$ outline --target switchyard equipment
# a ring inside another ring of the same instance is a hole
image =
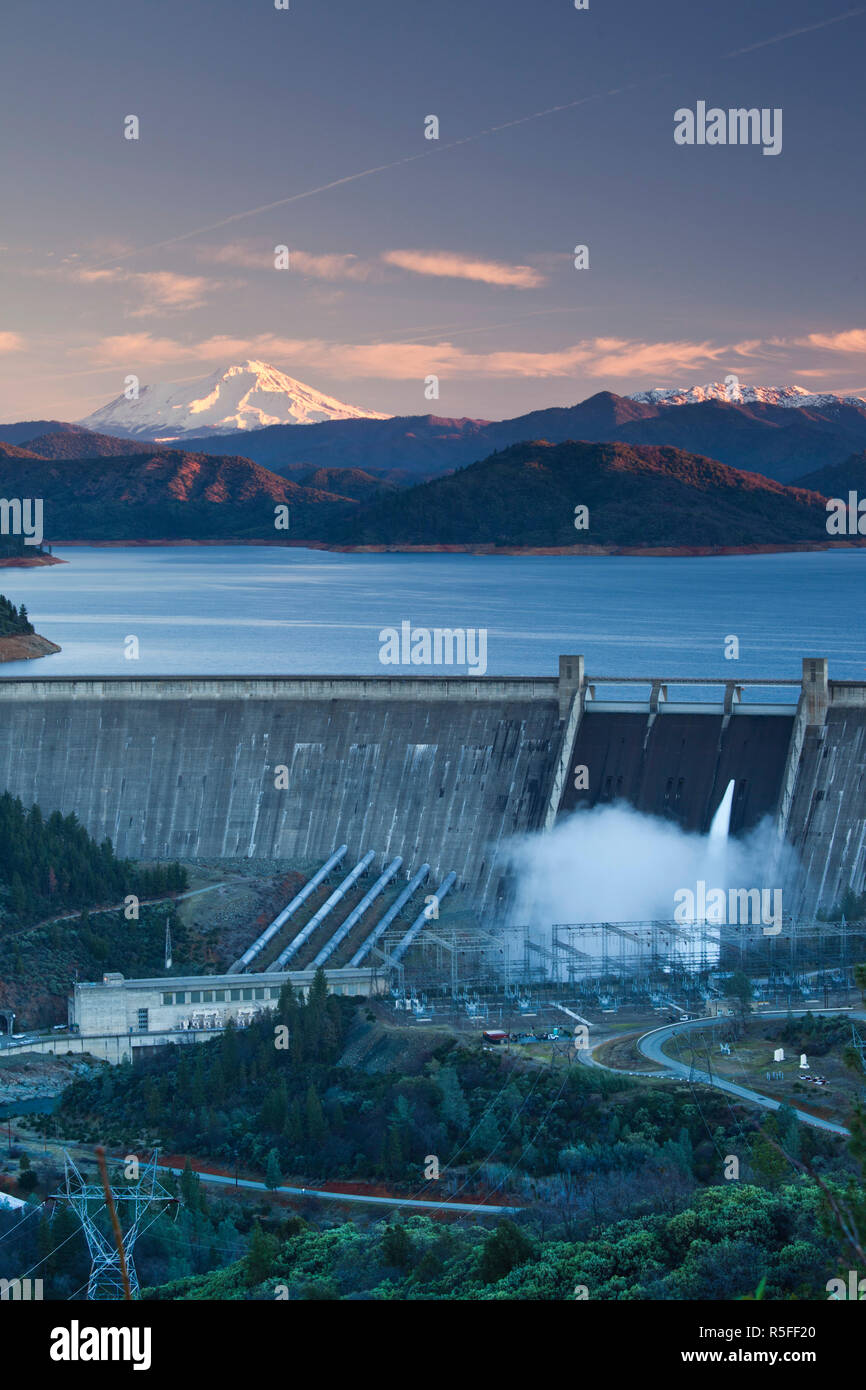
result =
[[[768,935],[757,926],[696,923],[686,927],[667,921],[556,924],[547,930],[526,924],[486,927],[430,922],[418,937],[408,964],[385,939],[382,965],[403,988],[429,992],[445,989],[456,999],[468,989],[491,995],[509,995],[526,988],[550,990],[565,985],[576,994],[609,994],[614,986],[635,993],[668,998],[674,987],[707,993],[707,982],[716,980],[715,994],[723,993],[725,975],[742,970],[770,1000],[802,999],[803,990],[848,993],[853,989],[853,966],[866,956],[866,922],[821,922],[809,917],[784,919],[780,932]]]

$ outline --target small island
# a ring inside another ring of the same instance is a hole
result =
[[[61,648],[35,632],[23,604],[18,608],[8,599],[0,593],[0,663],[19,660],[32,659],[57,653]]]

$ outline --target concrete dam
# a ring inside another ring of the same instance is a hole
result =
[[[798,905],[802,913],[833,906],[847,887],[863,891],[866,824],[866,682],[830,681],[826,659],[806,658],[801,682],[589,677],[581,656],[562,656],[557,677],[541,678],[303,677],[0,679],[0,786],[47,812],[75,813],[95,838],[109,837],[120,855],[139,859],[272,857],[299,864],[325,860],[339,842],[358,860],[369,850],[413,864],[429,861],[432,878],[453,870],[475,906],[490,910],[508,891],[502,848],[512,836],[547,829],[580,807],[620,800],[693,831],[706,831],[729,780],[736,782],[730,829],[737,834],[769,816],[794,846],[809,878]],[[587,769],[581,790],[575,789],[575,768]],[[764,701],[749,698],[761,686]]]

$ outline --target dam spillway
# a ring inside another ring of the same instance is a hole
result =
[[[733,834],[752,828],[765,816],[775,813],[793,725],[794,708],[787,714],[743,712],[742,705],[735,717],[712,711],[681,713],[671,708],[653,718],[649,713],[595,710],[588,704],[573,749],[572,764],[590,769],[588,789],[576,791],[573,778],[566,786],[559,813],[622,798],[642,813],[673,819],[686,831],[705,833],[730,780],[735,782],[730,829]]]
[[[729,781],[735,781],[730,832],[746,830],[768,815],[794,846],[808,876],[799,910],[833,907],[847,887],[863,891],[866,828],[866,682],[830,681],[824,658],[804,659],[802,681],[710,681],[590,677],[580,656],[564,656],[556,677],[333,677],[0,679],[0,787],[43,809],[75,814],[97,839],[110,838],[120,856],[142,859],[257,857],[321,863],[342,842],[357,862],[371,844],[387,859],[430,863],[433,878],[454,871],[475,906],[490,909],[506,890],[502,848],[513,835],[545,830],[578,808],[623,799],[643,812],[676,820],[686,830],[705,832]],[[628,700],[603,698],[616,685],[628,685]],[[770,702],[750,701],[751,685],[770,692]],[[574,769],[585,766],[587,786],[576,790]],[[689,701],[676,699],[679,687],[689,690]]]

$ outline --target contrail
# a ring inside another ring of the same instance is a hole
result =
[[[599,92],[546,108],[451,141],[390,162],[368,168],[332,181],[238,213],[158,242],[137,248],[89,267],[95,269],[150,252],[162,249],[219,230],[235,223],[294,203],[382,172],[386,172],[429,157],[482,139],[494,134],[608,97],[620,94],[669,77],[672,73],[658,73],[640,81]],[[860,8],[758,42],[721,56],[729,59],[866,13],[864,9]]]
[[[371,167],[304,191],[229,216],[218,221],[130,251],[87,267],[90,271],[128,258],[167,247],[221,229],[234,223],[308,198],[381,172],[388,171],[431,156],[484,138],[492,134],[609,96],[616,95],[670,74],[658,74],[642,82],[595,93],[502,123],[460,138],[381,165]]]
[[[864,9],[860,8],[791,31],[786,32],[733,51],[722,56],[729,58],[748,53],[760,48],[774,44],[797,36],[823,28],[866,13]]]

